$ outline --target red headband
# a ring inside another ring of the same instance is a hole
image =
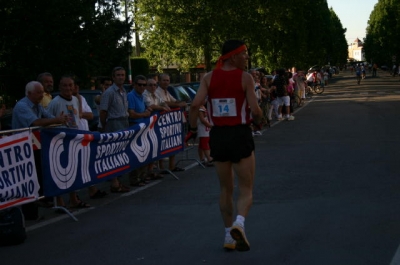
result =
[[[223,61],[227,59],[236,54],[238,54],[243,51],[247,49],[246,45],[243,45],[230,52],[219,57],[217,61],[216,68],[214,69],[218,69],[222,67],[223,63]]]

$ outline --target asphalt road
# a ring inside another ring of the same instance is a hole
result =
[[[398,264],[395,255],[400,242],[400,180],[399,176],[400,140],[400,83],[398,77],[393,78],[379,71],[377,78],[366,78],[358,87],[354,76],[344,73],[335,78],[322,95],[316,96],[296,112],[294,121],[276,122],[255,139],[257,163],[253,206],[246,220],[246,232],[251,245],[250,252],[226,251],[222,249],[224,230],[218,207],[218,183],[214,168],[187,167],[187,171],[176,173],[180,180],[168,177],[124,196],[111,194],[105,199],[90,202],[94,207],[88,210],[76,212],[78,223],[68,217],[45,213],[45,221],[28,223],[28,240],[20,246],[0,248],[1,265],[22,264],[58,265],[69,264],[144,264],[189,265],[200,264],[246,264],[363,265]]]

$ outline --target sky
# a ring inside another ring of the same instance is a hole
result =
[[[329,9],[332,7],[336,14],[339,18],[342,24],[343,28],[347,29],[346,35],[346,39],[348,43],[354,42],[355,39],[358,38],[362,41],[366,34],[366,30],[368,23],[369,17],[374,8],[375,4],[378,3],[378,0],[327,0]]]

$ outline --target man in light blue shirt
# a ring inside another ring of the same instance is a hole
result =
[[[12,128],[15,129],[26,128],[34,126],[47,126],[55,124],[65,124],[67,120],[66,116],[62,114],[56,117],[52,115],[43,108],[40,104],[44,94],[43,86],[39,82],[35,81],[31,81],[26,85],[25,92],[26,96],[22,99],[18,101],[13,110],[12,121]]]
[[[41,83],[36,81],[31,81],[26,85],[25,92],[26,96],[17,102],[17,103],[13,109],[12,120],[12,128],[15,129],[27,128],[35,126],[46,126],[60,124],[66,124],[67,120],[67,116],[62,113],[62,114],[56,117],[51,114],[40,104],[44,96],[44,89]],[[40,187],[44,187],[43,186],[43,180],[41,164],[41,157],[40,150],[35,150],[34,153],[36,167],[38,179]],[[39,196],[43,196],[43,189],[41,188],[39,190]],[[32,207],[35,209],[32,202],[25,207]],[[27,217],[25,218],[31,219],[31,218],[35,219],[38,217]]]

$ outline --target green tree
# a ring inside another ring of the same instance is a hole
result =
[[[368,61],[380,64],[392,64],[392,56],[399,57],[400,45],[398,41],[400,37],[400,0],[380,0],[375,6],[373,11],[371,13],[369,18],[366,37],[364,40],[364,49],[366,57]]]
[[[339,62],[343,60],[343,48],[345,31],[336,16],[328,9],[326,0],[304,0],[300,2],[293,0],[282,1],[278,3],[271,0],[170,0],[166,2],[159,0],[138,0],[127,2],[134,13],[135,29],[141,37],[143,56],[149,59],[151,66],[156,66],[160,70],[174,64],[182,71],[186,71],[200,63],[205,63],[207,70],[211,70],[220,53],[221,44],[227,39],[238,38],[246,41],[251,57],[249,67],[265,66],[269,71],[281,67],[290,67],[294,65],[303,69],[315,64],[324,64],[328,62]],[[57,79],[64,73],[74,73],[87,83],[94,76],[110,75],[110,69],[117,65],[127,66],[127,58],[132,51],[131,45],[126,41],[133,24],[129,21],[121,21],[121,2],[117,0],[46,0],[32,0],[28,1],[16,0],[0,0],[0,21],[1,25],[0,44],[0,75],[15,76],[23,83],[36,78],[37,74],[44,71],[52,72]]]
[[[257,15],[255,5],[250,5],[251,1],[225,0],[221,1],[203,0],[191,1],[193,0],[172,0],[167,2],[159,0],[142,0],[137,3],[137,13],[135,17],[145,50],[145,55],[152,63],[162,67],[166,67],[171,64],[177,64],[179,68],[186,70],[200,62],[204,62],[208,70],[210,70],[213,62],[217,59],[220,53],[220,46],[223,41],[228,38],[235,38],[248,39],[249,32],[257,32],[257,30],[253,31],[247,30],[257,24],[252,14]],[[250,16],[253,20],[248,20]]]
[[[213,64],[220,54],[220,46],[226,39],[237,38],[245,40],[248,46],[251,57],[249,67],[264,66],[270,70],[280,67],[290,67],[294,65],[304,68],[316,64],[326,64],[329,57],[334,58],[339,56],[347,58],[347,46],[344,36],[345,31],[337,21],[332,22],[331,12],[328,8],[326,0],[305,0],[301,2],[290,0],[277,3],[270,0],[255,0],[249,1],[229,0],[218,1],[212,0],[171,0],[167,2],[159,0],[142,0],[134,2],[136,11],[134,18],[142,38],[142,45],[144,49],[144,55],[148,58],[152,65],[157,65],[159,70],[175,63],[181,70],[186,70],[200,63],[205,63],[207,70],[211,70]],[[331,31],[333,27],[340,36],[332,43]],[[336,50],[336,46],[341,47],[346,46],[346,51]]]
[[[112,68],[117,65],[127,66],[128,48],[124,41],[130,26],[118,18],[120,2],[116,0],[71,0],[67,1],[59,0],[32,0],[28,1],[16,0],[0,0],[0,23],[2,27],[0,37],[0,75],[9,77],[14,75],[23,83],[35,79],[38,73],[45,71],[51,72],[55,77],[56,81],[64,74],[73,73],[80,77],[85,84],[89,84],[90,78],[100,75],[110,75]],[[19,84],[20,90],[13,90],[23,95],[23,85]]]
[[[347,42],[345,36],[347,29],[343,28],[343,27],[340,20],[336,14],[333,9],[330,9],[332,27],[330,32],[331,38],[332,48],[330,53],[329,60],[332,65],[343,65],[347,62],[348,52],[348,47]]]
[[[258,10],[259,16],[258,36],[252,38],[251,46],[257,46],[257,53],[253,53],[253,63],[256,66],[264,65],[269,71],[283,67],[287,68],[295,65],[299,67],[305,58],[304,53],[307,47],[305,24],[298,22],[304,18],[304,6],[293,0],[282,2],[277,5],[271,2],[267,3],[260,1]]]
[[[301,2],[293,0],[288,0],[277,4],[260,1],[258,10],[259,16],[259,26],[260,33],[258,37],[251,39],[251,46],[257,46],[256,52],[253,55],[253,61],[257,65],[264,65],[267,69],[272,70],[281,67],[288,68],[292,66],[296,66],[300,69],[306,69],[313,65],[324,65],[329,62],[334,63],[345,63],[347,56],[347,45],[344,34],[346,33],[336,15],[333,11],[329,9],[326,0],[305,0]]]
[[[143,75],[145,76],[149,74],[149,64],[148,60],[144,58],[137,57],[131,59],[131,65],[134,66],[132,70],[132,76],[134,77],[138,75]]]

